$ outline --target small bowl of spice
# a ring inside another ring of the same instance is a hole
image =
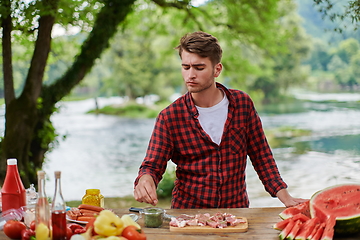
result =
[[[146,207],[148,208],[144,208],[140,213],[144,216],[144,223],[145,227],[152,228],[157,228],[162,226],[163,220],[163,216],[165,212],[165,210],[161,208],[157,207]]]

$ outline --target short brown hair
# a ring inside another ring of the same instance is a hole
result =
[[[189,33],[183,36],[180,40],[180,44],[176,48],[179,52],[180,59],[183,51],[185,51],[198,54],[201,57],[209,57],[211,62],[214,66],[221,62],[222,54],[222,50],[216,37],[215,37],[210,34],[200,31],[198,31],[193,33]]]

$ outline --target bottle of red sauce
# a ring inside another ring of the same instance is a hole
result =
[[[59,171],[55,171],[55,191],[54,196],[52,202],[51,212],[52,234],[52,240],[66,240],[67,238],[67,233],[66,212],[66,204],[62,195],[61,184],[61,172]]]
[[[20,177],[17,165],[17,159],[13,158],[7,160],[7,168],[5,180],[1,190],[2,198],[2,210],[3,212],[9,209],[18,209],[21,207],[26,206],[26,191]]]

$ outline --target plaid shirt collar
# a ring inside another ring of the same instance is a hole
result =
[[[193,118],[198,118],[199,114],[192,97],[191,94],[192,93],[187,92],[185,95],[185,101],[190,114]],[[229,109],[231,105],[232,107],[234,102],[233,97],[230,91],[223,85],[217,82],[216,81],[216,86],[224,91],[229,101]]]

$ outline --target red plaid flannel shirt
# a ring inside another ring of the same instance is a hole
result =
[[[279,190],[288,187],[282,179],[263,131],[261,121],[249,96],[240,90],[227,89],[217,82],[217,87],[223,89],[229,100],[228,116],[226,121],[220,146],[213,142],[210,137],[202,128],[198,120],[198,112],[189,93],[185,94],[161,112],[157,118],[144,161],[140,167],[138,176],[135,181],[135,186],[142,175],[149,174],[153,177],[155,184],[159,183],[170,159],[176,164],[176,178],[172,201],[172,208],[234,208],[249,207],[249,202],[246,190],[245,175],[247,156],[249,156],[255,169],[267,192],[274,197]]]

